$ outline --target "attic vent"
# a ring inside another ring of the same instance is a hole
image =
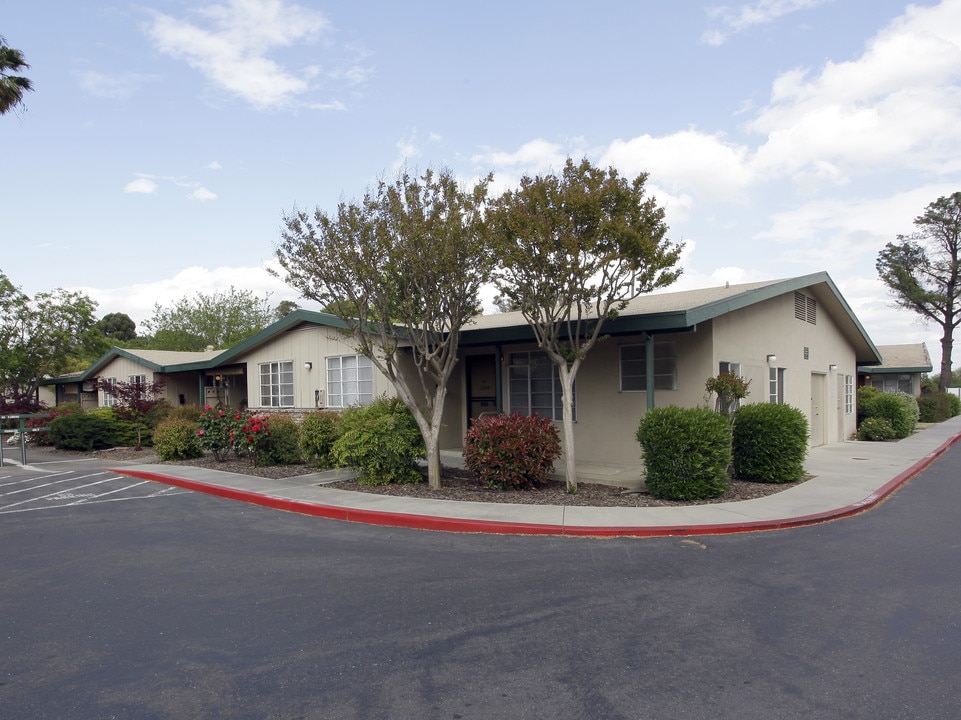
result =
[[[795,318],[815,325],[817,321],[817,307],[816,300],[799,292],[795,292],[794,297]]]

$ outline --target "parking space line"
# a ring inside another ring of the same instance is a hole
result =
[[[43,500],[61,495],[65,492],[61,490],[49,494],[21,501],[0,507],[0,511],[5,511],[17,506]],[[94,482],[68,488],[68,491],[74,491],[89,487],[95,486],[119,478],[113,474],[112,476]],[[47,483],[38,487],[43,487],[67,481],[62,480],[55,483]],[[7,494],[10,495],[22,492],[26,490],[19,490]]]

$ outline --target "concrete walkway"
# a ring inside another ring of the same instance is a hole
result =
[[[572,507],[414,499],[340,490],[322,486],[324,482],[345,477],[333,471],[276,480],[179,465],[134,465],[110,469],[119,474],[148,479],[281,510],[353,522],[413,528],[461,532],[587,536],[651,536],[720,534],[794,527],[849,516],[871,508],[926,467],[961,437],[961,416],[919,431],[896,444],[848,441],[811,449],[804,467],[814,478],[800,485],[767,497],[743,501],[683,507],[605,508],[597,507]]]

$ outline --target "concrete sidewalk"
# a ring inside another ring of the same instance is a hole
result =
[[[548,506],[413,499],[354,492],[324,487],[323,482],[337,476],[334,471],[275,480],[186,466],[164,465],[136,465],[110,469],[119,474],[154,480],[206,493],[288,511],[352,522],[413,528],[462,532],[588,536],[648,536],[720,534],[773,529],[812,524],[855,514],[872,507],[922,470],[961,437],[961,416],[920,431],[897,443],[843,442],[811,449],[804,467],[814,477],[801,485],[767,497],[737,502],[680,507],[620,508]]]

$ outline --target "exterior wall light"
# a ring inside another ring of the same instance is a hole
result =
[[[766,360],[768,364],[773,364],[777,362],[777,358],[775,354],[769,354],[766,356]]]
[[[310,370],[312,369],[312,362],[308,361],[304,363],[304,368],[309,371]]]
[[[829,370],[833,372],[838,370],[838,365],[836,364],[830,364],[829,366]]]

